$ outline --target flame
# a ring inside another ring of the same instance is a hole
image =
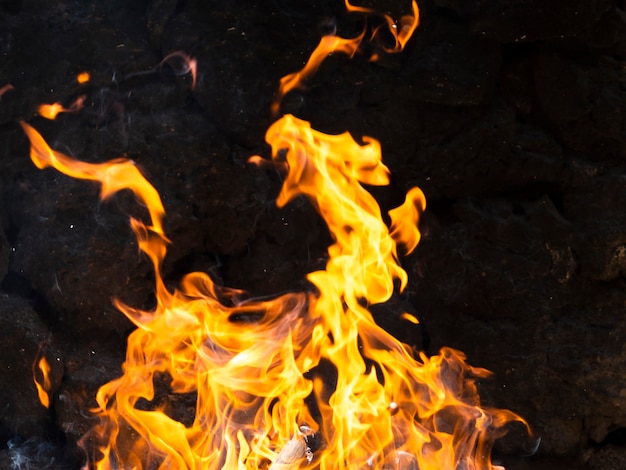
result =
[[[148,228],[166,240],[162,224],[162,219],[165,213],[159,194],[143,177],[132,161],[125,159],[118,159],[105,163],[97,164],[77,161],[62,153],[52,150],[40,134],[30,125],[22,121],[20,123],[31,143],[30,157],[37,168],[42,169],[51,166],[63,173],[74,178],[98,181],[102,184],[101,193],[101,198],[105,199],[123,189],[130,189],[144,204],[149,210],[153,224]]]
[[[365,14],[382,16],[387,26],[387,31],[391,34],[394,39],[394,47],[383,46],[386,53],[394,53],[402,51],[418,26],[419,22],[419,9],[415,0],[411,1],[412,9],[412,13],[407,15],[402,16],[398,22],[394,21],[389,15],[380,13],[373,9],[365,7],[352,5],[348,0],[344,0],[347,11],[365,13]],[[375,39],[382,30],[378,28],[372,33],[372,39]]]
[[[384,224],[379,206],[362,185],[387,185],[390,171],[382,162],[380,144],[367,136],[358,144],[349,134],[327,135],[312,129],[308,123],[286,114],[269,128],[265,137],[272,148],[273,160],[288,172],[276,203],[281,207],[303,194],[312,202],[326,222],[333,237],[326,268],[306,276],[315,289],[285,294],[268,300],[247,299],[243,291],[217,286],[204,272],[186,274],[177,290],[169,291],[162,282],[160,267],[168,245],[162,226],[164,210],[157,192],[128,159],[95,164],[81,162],[50,148],[38,132],[26,123],[21,124],[31,142],[31,158],[38,168],[51,166],[70,176],[100,182],[103,199],[122,189],[131,189],[149,211],[151,223],[130,220],[141,250],[151,259],[155,272],[157,305],[151,312],[136,309],[116,301],[116,305],[138,328],[129,336],[122,376],[102,386],[96,396],[101,421],[92,434],[102,442],[94,468],[226,469],[350,468],[491,469],[490,448],[508,421],[526,422],[512,412],[481,408],[473,379],[490,373],[467,365],[463,354],[448,347],[432,358],[420,353],[416,359],[410,349],[376,325],[367,307],[384,301],[407,285],[407,275],[398,262],[398,243],[410,252],[419,241],[418,219],[425,206],[425,197],[417,187],[408,192],[404,204],[390,212],[391,229]],[[165,397],[185,396],[196,401],[195,416],[175,420],[173,404]]]
[[[345,39],[332,35],[323,36],[320,42],[310,56],[305,65],[300,71],[289,74],[281,78],[278,93],[272,105],[272,113],[277,114],[279,110],[280,102],[285,95],[294,89],[300,87],[304,81],[313,76],[321,64],[330,54],[337,52],[343,53],[351,57],[355,54],[364,35],[364,33],[353,39]]]
[[[48,392],[51,388],[50,373],[51,367],[44,355],[40,359],[33,364],[33,376],[35,385],[38,393],[38,397],[41,403],[45,408],[49,408],[50,400]],[[40,383],[37,378],[37,368],[41,373],[43,381]]]
[[[91,78],[90,73],[85,71],[78,73],[76,79],[79,84],[84,84],[89,82]]]
[[[403,312],[405,313],[402,313],[401,318],[402,318],[416,325],[420,323],[418,318],[414,315],[407,312]]]
[[[62,104],[58,103],[48,104],[43,104],[38,107],[38,113],[44,118],[52,120],[56,119],[57,115],[64,112],[73,113],[80,111],[83,107],[86,95],[81,95],[71,104],[69,108],[65,108]]]
[[[337,53],[343,53],[351,58],[358,51],[366,32],[365,30],[358,36],[349,40],[330,34],[323,36],[318,45],[312,53],[302,69],[281,78],[278,91],[272,104],[271,109],[274,115],[278,114],[280,107],[280,103],[285,95],[291,91],[302,86],[304,82],[313,76],[323,61],[330,55]],[[403,16],[399,21],[399,25],[388,15],[382,15],[387,26],[387,30],[394,39],[394,47],[382,46],[383,51],[387,53],[396,53],[402,51],[415,30],[419,23],[419,11],[416,1],[412,0],[412,14]],[[366,7],[353,6],[346,0],[345,4],[348,11],[375,15],[379,14],[374,10]],[[381,32],[381,28],[376,28],[369,39],[374,40]],[[378,60],[378,54],[372,54],[370,60],[374,61]]]

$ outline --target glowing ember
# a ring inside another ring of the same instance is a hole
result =
[[[46,358],[43,356],[33,364],[33,372],[34,382],[37,389],[39,399],[41,403],[45,408],[49,408],[50,402],[49,396],[47,392],[51,387],[50,377],[49,376],[51,368]],[[41,383],[36,377],[41,374],[42,380]],[[36,372],[38,368],[39,372]]]

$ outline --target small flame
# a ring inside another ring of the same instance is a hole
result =
[[[387,26],[387,31],[391,34],[395,41],[394,47],[383,47],[384,51],[388,53],[394,53],[401,52],[404,48],[419,24],[419,9],[416,1],[412,0],[412,14],[402,16],[398,22],[394,21],[392,17],[386,14],[381,14],[375,10],[370,8],[352,5],[349,0],[345,0],[345,4],[347,11],[365,13],[365,14],[382,16]],[[371,36],[374,40],[381,31],[381,29],[376,29]]]
[[[41,403],[45,408],[49,408],[50,400],[48,392],[51,388],[50,373],[51,367],[44,355],[40,359],[33,364],[33,376],[35,385],[37,389],[39,399]],[[38,374],[43,377],[41,383],[37,378]],[[41,374],[36,371],[39,370]]]
[[[65,108],[62,104],[58,103],[48,104],[43,104],[38,107],[38,113],[44,118],[52,120],[56,119],[57,115],[65,112],[70,113],[74,113],[80,111],[83,107],[86,95],[81,95],[71,104],[69,108]]]
[[[418,318],[414,315],[407,312],[404,312],[400,317],[416,325],[420,323]]]
[[[358,36],[351,39],[346,39],[330,34],[323,36],[320,42],[310,56],[302,70],[284,76],[280,81],[279,89],[271,107],[273,114],[277,115],[280,108],[280,103],[286,94],[293,90],[302,86],[304,82],[312,77],[326,58],[335,53],[343,53],[351,58],[358,51],[366,32],[364,31]],[[412,0],[412,14],[403,16],[400,20],[399,25],[388,15],[382,15],[387,26],[387,30],[395,40],[394,47],[383,47],[384,53],[396,53],[402,51],[415,30],[419,23],[419,11],[416,1]],[[363,13],[370,15],[379,15],[375,10],[364,7],[354,6],[346,0],[345,4],[348,11]],[[374,40],[380,34],[381,28],[374,31],[370,39]],[[373,61],[378,60],[378,54],[374,54],[369,58]]]
[[[272,113],[278,114],[280,103],[285,95],[291,91],[301,86],[303,82],[313,76],[323,61],[330,55],[337,52],[341,52],[351,57],[355,54],[364,35],[363,34],[353,39],[345,39],[332,35],[323,36],[320,42],[308,59],[305,65],[300,71],[289,74],[281,78],[278,93],[272,105]]]
[[[77,161],[62,153],[51,149],[41,135],[32,126],[22,121],[21,126],[31,142],[31,159],[37,168],[42,169],[50,166],[67,175],[75,178],[99,181],[102,185],[100,198],[105,199],[122,189],[130,189],[148,208],[154,224],[147,227],[167,241],[161,222],[165,212],[158,193],[143,177],[132,161],[124,159],[118,159],[110,162],[97,164]]]
[[[79,84],[84,84],[89,82],[91,78],[90,73],[85,71],[78,73],[76,79]]]

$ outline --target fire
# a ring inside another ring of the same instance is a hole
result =
[[[34,382],[38,393],[38,397],[41,403],[45,408],[49,408],[50,402],[48,391],[51,387],[50,376],[51,367],[44,355],[40,359],[33,364],[33,372]],[[37,369],[39,370],[43,380],[40,382],[37,378]]]
[[[69,176],[99,182],[103,199],[129,188],[148,210],[150,223],[133,218],[130,222],[139,246],[152,263],[155,275],[156,308],[148,312],[115,301],[116,307],[138,327],[129,336],[122,376],[102,386],[95,397],[100,423],[88,437],[101,445],[88,464],[98,469],[134,468],[185,469],[370,469],[479,470],[495,469],[490,460],[491,447],[510,421],[527,422],[512,412],[481,407],[474,379],[487,376],[489,371],[468,366],[462,353],[446,347],[433,357],[413,351],[377,325],[367,307],[384,302],[406,287],[408,279],[399,262],[399,246],[410,253],[420,241],[419,218],[427,204],[420,188],[408,190],[404,204],[388,212],[390,226],[385,225],[379,205],[363,185],[389,185],[389,170],[382,162],[380,143],[367,136],[356,142],[350,134],[328,135],[312,129],[309,123],[287,114],[272,124],[265,135],[272,150],[272,164],[287,172],[276,204],[281,207],[301,196],[307,197],[324,219],[333,238],[325,269],[309,273],[310,291],[292,292],[267,300],[256,300],[240,290],[216,285],[205,272],[187,273],[176,290],[166,288],[160,271],[169,243],[162,226],[165,210],[158,193],[130,160],[118,159],[103,163],[84,163],[52,149],[31,125],[20,123],[31,143],[30,157],[38,168],[52,167]],[[337,51],[353,56],[366,32],[353,39],[325,36],[302,70],[283,78],[273,109],[278,112],[281,98],[312,75],[325,57]],[[382,48],[387,53],[401,50],[419,22],[417,4],[412,2],[412,12],[397,23],[382,15],[396,45]],[[175,418],[172,397],[179,395],[195,401],[195,416]],[[192,87],[196,85],[196,61],[185,54],[173,53],[163,61],[182,61],[181,72],[192,74]],[[348,10],[371,14],[372,10],[345,3]],[[403,318],[418,324],[417,316],[404,312]],[[271,164],[256,155],[250,162]],[[378,27],[370,36],[375,39],[382,31]]]
[[[43,117],[47,119],[54,120],[61,113],[74,113],[80,111],[83,107],[86,96],[81,94],[67,109],[62,104],[58,103],[48,104],[43,104],[38,107],[38,113]]]
[[[358,50],[365,36],[365,29],[357,38],[347,39],[330,34],[323,36],[318,45],[312,53],[304,66],[300,71],[289,74],[281,78],[278,92],[272,104],[272,113],[278,114],[280,107],[280,103],[285,95],[291,91],[302,86],[307,79],[314,75],[323,61],[329,56],[335,53],[342,53],[352,57]],[[419,23],[419,11],[417,3],[412,0],[412,14],[403,16],[399,21],[399,25],[388,15],[382,15],[387,27],[387,31],[394,39],[394,47],[382,46],[383,51],[387,53],[394,53],[402,51]],[[348,11],[363,13],[370,15],[378,14],[373,9],[352,5],[346,0],[345,4]],[[375,39],[382,31],[379,27],[371,34],[371,39]],[[374,61],[378,60],[378,54],[372,54],[370,60]]]
[[[392,17],[386,14],[381,14],[373,9],[365,7],[352,5],[348,0],[344,0],[347,11],[364,13],[370,15],[377,15],[382,16],[387,26],[387,30],[394,39],[394,45],[390,47],[385,45],[381,48],[387,53],[394,53],[402,51],[413,34],[419,23],[419,9],[416,1],[412,0],[411,5],[412,13],[402,16],[397,23]],[[381,28],[376,28],[372,35],[372,40],[381,33]]]
[[[78,73],[76,78],[78,83],[80,84],[84,84],[89,82],[91,78],[89,72],[84,71],[79,73]]]
[[[436,357],[414,356],[411,350],[377,326],[366,306],[388,300],[396,284],[403,290],[408,275],[398,264],[397,243],[412,249],[419,242],[418,217],[425,208],[425,198],[417,187],[408,192],[405,204],[390,212],[391,230],[383,223],[379,206],[362,185],[388,185],[390,173],[381,160],[380,144],[367,136],[360,145],[349,134],[327,135],[313,130],[308,123],[287,114],[268,129],[266,137],[273,150],[274,160],[289,170],[276,203],[281,207],[300,195],[308,197],[323,216],[335,241],[329,248],[327,269],[307,275],[315,289],[310,292],[294,292],[264,302],[245,298],[243,292],[215,285],[206,273],[189,273],[172,293],[162,283],[160,268],[168,243],[162,228],[163,208],[157,192],[128,159],[98,164],[83,163],[51,149],[30,125],[21,123],[31,142],[31,158],[40,169],[50,165],[67,175],[101,182],[103,199],[122,189],[131,189],[150,211],[151,224],[130,220],[140,247],[152,261],[156,277],[157,308],[144,312],[116,302],[117,307],[138,327],[129,337],[123,376],[101,387],[97,395],[98,413],[102,421],[94,432],[105,440],[96,468],[157,468],[299,468],[393,468],[456,469],[460,465],[474,469],[490,469],[490,447],[508,420],[524,421],[512,412],[481,408],[472,377],[485,377],[489,372],[468,366],[462,353],[446,348]],[[156,383],[165,377],[173,394],[194,394],[196,402],[196,416],[185,425],[170,416],[168,403],[154,403]],[[315,449],[308,447],[310,439],[318,443]]]

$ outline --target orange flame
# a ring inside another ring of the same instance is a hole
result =
[[[389,15],[385,14],[381,15],[376,10],[370,8],[352,5],[349,0],[345,0],[345,5],[347,10],[353,12],[359,12],[374,15],[378,15],[382,16],[387,26],[387,31],[391,34],[395,41],[394,47],[384,47],[385,52],[390,53],[394,53],[402,51],[418,26],[419,22],[419,9],[416,1],[412,0],[412,14],[402,16],[398,22],[394,21]],[[380,29],[376,29],[372,36],[372,40],[380,33]]]
[[[383,223],[379,206],[362,185],[387,185],[390,173],[381,160],[380,143],[366,136],[360,145],[348,134],[326,135],[312,129],[309,124],[288,114],[273,124],[265,134],[276,161],[288,171],[277,202],[280,207],[302,194],[309,198],[325,220],[334,239],[326,268],[307,275],[316,291],[290,293],[265,301],[246,300],[243,292],[215,285],[207,274],[195,272],[184,277],[178,290],[166,290],[159,270],[168,245],[161,224],[164,211],[158,194],[128,159],[96,164],[80,162],[49,148],[41,136],[27,124],[21,123],[31,142],[31,157],[39,169],[50,165],[67,175],[101,182],[103,198],[123,189],[131,189],[148,208],[152,223],[130,220],[140,247],[152,261],[155,270],[157,305],[153,311],[141,311],[116,301],[116,305],[138,328],[129,336],[123,376],[101,387],[96,396],[101,423],[93,432],[103,440],[96,468],[216,469],[221,468],[257,469],[316,468],[322,469],[383,468],[455,469],[490,470],[490,447],[508,421],[524,421],[512,412],[480,408],[473,377],[485,377],[489,372],[466,365],[463,354],[445,347],[438,356],[414,358],[410,349],[377,326],[366,306],[388,300],[397,284],[402,291],[407,282],[407,274],[398,264],[397,243],[411,251],[419,241],[418,217],[425,208],[425,198],[417,187],[409,191],[403,205],[390,212],[391,230]],[[195,415],[177,421],[172,403],[165,397],[186,396],[196,401]]]
[[[73,113],[80,111],[83,107],[86,95],[81,95],[71,104],[69,108],[65,108],[62,104],[58,103],[48,104],[43,104],[38,107],[38,113],[44,118],[52,120],[56,119],[57,115],[64,112]]]
[[[89,72],[84,71],[79,73],[78,73],[76,78],[78,83],[80,84],[84,84],[89,82],[91,78]]]
[[[281,78],[278,92],[272,104],[271,110],[275,115],[279,113],[280,103],[285,95],[291,91],[302,86],[304,82],[313,76],[321,64],[328,56],[339,52],[351,57],[357,52],[365,35],[365,29],[360,35],[352,39],[345,39],[331,34],[323,36],[320,42],[310,56],[304,67],[299,71],[287,75]],[[416,1],[412,0],[412,14],[403,16],[399,21],[399,25],[388,15],[382,15],[387,25],[388,31],[396,42],[393,47],[382,47],[385,53],[397,53],[404,49],[406,44],[419,24],[419,11]],[[373,9],[351,5],[348,0],[344,2],[348,11],[370,14],[377,14]],[[373,39],[380,33],[380,29],[376,29],[370,38]],[[369,58],[375,62],[379,57],[375,54]]]
[[[300,71],[286,75],[280,81],[279,91],[272,105],[272,113],[277,114],[280,106],[280,102],[285,95],[294,89],[300,87],[304,81],[313,76],[321,64],[330,54],[337,52],[341,52],[351,57],[355,54],[364,35],[363,34],[353,39],[345,39],[332,35],[323,36],[320,42],[307,61],[305,65]]]
[[[414,315],[407,312],[404,312],[400,317],[416,325],[420,323],[418,318]]]
[[[37,389],[39,399],[41,403],[45,408],[49,408],[50,400],[48,392],[51,388],[50,373],[51,368],[45,356],[43,356],[33,364],[33,376],[35,385]],[[43,381],[41,383],[37,378],[37,368],[41,373]]]
[[[99,181],[102,185],[101,198],[105,199],[123,189],[130,189],[145,205],[149,210],[153,224],[148,228],[166,240],[162,226],[162,218],[165,212],[158,193],[143,177],[132,161],[124,159],[118,159],[110,162],[97,164],[93,163],[79,162],[64,154],[51,149],[41,135],[31,126],[24,122],[19,122],[31,143],[30,157],[37,168],[42,169],[50,166],[67,175],[75,178]]]

